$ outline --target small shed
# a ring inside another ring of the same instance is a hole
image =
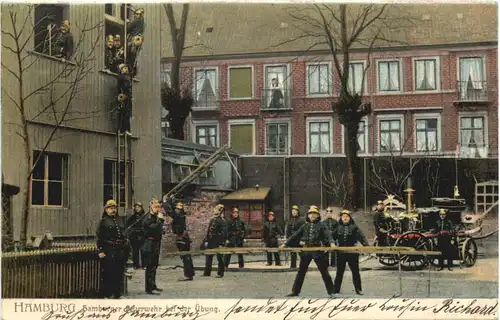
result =
[[[264,220],[268,211],[269,205],[268,198],[271,188],[267,187],[257,187],[251,188],[245,188],[231,193],[221,198],[220,202],[229,208],[236,207],[240,210],[240,217],[249,227],[249,232],[247,237],[251,239],[259,239],[262,235]],[[226,219],[230,219],[231,210],[226,210]]]

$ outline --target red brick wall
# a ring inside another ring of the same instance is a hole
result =
[[[488,111],[488,140],[493,154],[498,154],[498,127],[497,48],[488,47],[476,47],[459,49],[441,49],[379,53],[373,53],[371,61],[371,65],[367,74],[368,89],[364,99],[371,102],[374,110],[400,108],[430,108],[429,113],[441,113],[441,125],[442,151],[455,152],[458,142],[458,111]],[[292,126],[292,154],[306,154],[306,117],[332,115],[331,108],[332,98],[316,98],[306,97],[306,64],[309,58],[280,57],[282,58],[225,60],[215,61],[191,62],[185,63],[182,71],[183,83],[192,83],[194,67],[208,67],[217,66],[219,75],[220,113],[193,113],[193,120],[219,119],[221,145],[228,142],[228,119],[256,119],[256,132],[257,154],[265,154],[265,118],[282,117],[291,118]],[[485,56],[486,75],[490,104],[482,107],[459,107],[453,103],[457,98],[457,60],[466,56]],[[261,111],[260,100],[260,89],[264,87],[264,64],[287,63],[291,66],[292,111],[287,111],[272,113]],[[413,57],[440,57],[440,68],[441,92],[423,94],[414,92]],[[390,58],[401,59],[403,74],[403,94],[377,94],[376,60]],[[254,65],[254,98],[247,100],[228,100],[228,66]],[[341,126],[335,118],[333,134],[335,153],[342,153]],[[405,113],[405,135],[413,134],[413,116],[416,111],[393,111],[398,114]],[[378,140],[377,120],[375,111],[375,122],[372,114],[373,125],[369,129],[369,152],[378,152],[378,147],[373,150],[372,135]],[[338,76],[333,68],[333,100],[340,87]],[[406,151],[410,152],[414,150],[413,138],[407,137]],[[352,54],[351,61],[366,60],[366,54]],[[329,56],[323,61],[330,61]]]

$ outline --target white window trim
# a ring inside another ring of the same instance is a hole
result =
[[[265,155],[269,156],[276,157],[291,155],[292,139],[292,126],[291,119],[289,118],[279,118],[275,119],[264,119],[265,123],[264,133],[265,137],[265,143],[264,147],[265,151]],[[288,139],[289,143],[288,148],[288,153],[285,155],[268,155],[267,152],[267,148],[268,138],[267,133],[269,124],[287,124],[288,126]]]
[[[196,107],[196,84],[197,76],[196,78],[197,71],[211,70],[215,70],[216,74],[216,81],[217,87],[215,88],[216,92],[215,92],[217,99],[220,99],[220,84],[219,71],[219,67],[217,66],[210,66],[206,67],[194,67],[193,70],[193,83],[192,92],[195,103],[193,106],[193,109],[200,109],[207,110],[212,109],[214,108],[206,107]]]
[[[404,153],[406,139],[405,132],[405,121],[404,123],[405,118],[403,114],[376,114],[377,120],[377,130],[376,135],[377,147],[378,155],[387,155],[392,153],[396,153],[399,155],[405,154]],[[401,145],[401,150],[397,151],[387,152],[381,152],[381,143],[380,139],[381,133],[381,129],[380,122],[384,120],[400,120],[401,136],[400,147]]]
[[[482,53],[480,54],[462,55],[458,55],[457,58],[456,65],[457,75],[456,79],[458,84],[458,81],[463,81],[460,77],[460,60],[464,58],[482,58],[483,64],[483,74],[484,78],[483,81],[485,81],[487,86],[488,84],[488,76],[486,66],[486,54]],[[460,88],[457,87],[456,90],[458,91]],[[488,87],[485,88],[488,89]]]
[[[255,76],[254,65],[230,65],[232,66],[228,66],[228,70],[227,75],[228,79],[227,84],[227,99],[232,101],[245,100],[251,100],[255,98]],[[230,83],[231,85],[230,73],[231,69],[240,69],[243,68],[250,68],[251,70],[251,75],[252,81],[251,79],[252,90],[252,94],[250,97],[238,98],[231,98],[230,93]]]
[[[368,116],[365,116],[361,118],[360,122],[363,121],[365,122],[365,130],[364,134],[365,146],[365,151],[363,152],[358,153],[358,156],[367,156],[370,154],[368,150],[369,144],[369,140],[368,142],[369,136],[369,121]],[[345,156],[345,129],[344,125],[340,124],[341,128],[341,142],[342,140],[341,147],[342,152]]]
[[[395,95],[403,93],[404,91],[403,63],[403,59],[401,58],[395,58],[393,59],[377,59],[375,60],[376,68],[376,91],[378,94],[389,95]],[[381,62],[398,62],[399,64],[399,86],[401,88],[397,91],[386,91],[380,90],[379,75],[379,63]]]
[[[33,178],[31,175],[29,183],[30,183],[29,204],[30,208],[45,209],[61,210],[65,210],[69,209],[70,205],[70,164],[70,158],[71,158],[69,153],[47,151],[47,150],[43,152],[42,157],[49,157],[51,154],[55,154],[63,156],[63,168],[66,164],[66,172],[63,171],[62,174],[64,179],[60,180],[62,184],[62,205],[53,205],[45,204],[45,195],[45,185],[44,188],[44,205],[37,205],[32,204],[32,199],[33,187],[32,189]],[[45,175],[48,171],[47,159],[45,158],[44,175],[44,179],[35,179],[35,180],[44,182],[49,181],[48,176],[46,181]],[[31,149],[32,158],[30,166],[33,166],[35,159],[33,155],[35,151],[42,152],[38,149]],[[66,187],[66,193],[64,192]]]
[[[442,150],[442,115],[439,113],[424,113],[420,114],[416,113],[413,118],[413,143],[414,147],[413,149],[415,154],[426,154],[430,155],[437,154],[441,154]],[[437,119],[437,151],[421,151],[417,150],[417,131],[416,124],[417,120],[424,120],[427,119]]]
[[[220,139],[220,130],[219,121],[217,120],[194,120],[192,121],[191,130],[191,141],[196,144],[198,144],[197,140],[196,139],[196,130],[197,126],[216,126],[216,147],[219,147],[221,142]]]
[[[326,155],[330,154],[330,155],[334,153],[333,146],[334,148],[333,138],[334,136],[333,117],[329,116],[331,117],[308,117],[306,120],[306,154],[317,155]],[[310,149],[310,124],[312,123],[316,123],[318,122],[328,122],[329,124],[329,144],[330,152],[328,153],[315,153],[311,154]]]
[[[127,10],[127,7],[125,7],[125,11],[124,15],[125,17],[125,21],[121,19],[121,15],[122,5],[129,5],[126,3],[105,3],[102,5],[108,4],[112,4],[113,6],[113,10],[115,11],[115,15],[111,15],[104,13],[105,20],[106,20],[119,25],[125,25],[125,22],[130,22],[130,17],[126,17]]]
[[[423,93],[434,92],[440,92],[441,90],[441,57],[439,56],[423,56],[419,57],[412,57],[412,70],[413,75],[412,82],[413,92]],[[436,89],[430,90],[417,90],[415,80],[416,82],[416,63],[417,61],[421,61],[424,60],[435,60],[436,74]]]
[[[311,98],[316,98],[331,97],[333,94],[333,85],[334,79],[332,69],[332,62],[330,61],[320,61],[318,62],[310,62],[306,63],[305,75],[305,79],[306,97]],[[316,66],[319,65],[327,65],[328,67],[329,81],[329,88],[328,86],[329,93],[323,94],[325,93],[312,93],[312,95],[309,91],[309,68],[312,66]]]
[[[263,67],[263,89],[270,89],[265,86],[267,86],[266,79],[266,72],[268,67],[272,67],[285,66],[286,68],[286,86],[284,86],[284,89],[290,91],[292,83],[291,78],[292,72],[290,63],[276,63],[272,64],[264,64]]]
[[[251,124],[252,126],[253,133],[252,142],[253,144],[251,156],[256,154],[256,120],[254,119],[231,119],[227,121],[228,127],[228,146],[231,147],[231,125],[246,125]]]
[[[472,117],[484,117],[484,135],[485,145],[488,149],[488,154],[490,150],[489,139],[489,133],[488,120],[489,122],[488,116],[488,112],[486,111],[478,111],[476,112],[459,112],[458,119],[458,140],[457,144],[458,148],[461,148],[461,118]]]
[[[368,84],[369,70],[366,70],[366,74],[364,76],[363,90],[362,94],[363,96],[368,94]],[[349,61],[349,64],[363,63],[363,73],[366,68],[367,61],[365,60],[355,60],[353,61]]]

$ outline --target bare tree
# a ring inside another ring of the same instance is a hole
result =
[[[30,211],[31,177],[34,169],[60,128],[74,119],[70,114],[78,114],[78,119],[82,119],[82,113],[72,109],[83,88],[85,78],[94,71],[94,54],[100,40],[99,36],[94,39],[88,39],[91,32],[102,27],[102,23],[95,25],[89,26],[90,17],[85,18],[82,25],[73,26],[78,30],[79,39],[74,46],[73,57],[68,61],[62,58],[59,68],[55,68],[48,72],[39,73],[36,69],[40,66],[43,59],[49,59],[40,54],[30,51],[33,39],[38,36],[37,27],[51,17],[45,16],[35,22],[34,16],[37,5],[9,5],[3,7],[4,22],[2,26],[2,48],[4,52],[2,59],[2,67],[16,82],[10,86],[16,89],[9,91],[3,84],[1,93],[15,108],[19,116],[19,121],[5,124],[16,126],[13,132],[21,138],[23,144],[25,165],[27,169],[22,194],[23,199],[20,238],[21,247],[26,246]],[[30,129],[30,123],[41,122],[51,124],[52,130],[47,139],[42,142],[42,146],[37,158],[32,160],[32,144],[36,138],[40,142],[40,137]],[[6,56],[12,59],[13,63],[6,64]],[[32,77],[39,77],[38,81],[31,81]]]
[[[321,167],[322,175],[322,183],[325,188],[327,192],[334,196],[335,199],[341,207],[346,207],[348,198],[347,177],[345,173],[346,172],[342,172],[338,178],[332,171],[326,172]]]
[[[278,45],[295,41],[300,41],[306,43],[310,49],[327,49],[333,58],[335,73],[340,80],[340,90],[338,99],[332,103],[332,109],[339,117],[340,123],[344,126],[346,135],[345,148],[347,158],[348,196],[347,202],[350,207],[356,208],[359,191],[358,179],[360,168],[357,154],[359,146],[357,141],[359,121],[365,116],[371,113],[371,106],[363,96],[366,73],[370,66],[372,52],[376,47],[387,46],[394,44],[404,44],[394,34],[401,33],[403,29],[410,24],[412,20],[399,12],[397,6],[386,4],[316,4],[300,6],[292,8],[289,13],[295,22],[293,26],[299,34]],[[350,61],[352,50],[363,48],[367,55],[367,63],[364,68],[361,84],[358,89],[352,80]]]

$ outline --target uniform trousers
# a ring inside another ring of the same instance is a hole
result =
[[[133,235],[130,239],[130,243],[132,248],[132,254],[133,266],[136,268],[145,267],[144,259],[141,255],[141,251],[140,249],[142,246],[144,241],[143,240],[142,236],[137,235]]]
[[[330,275],[328,271],[328,255],[323,252],[312,252],[308,253],[304,253],[300,255],[301,259],[300,260],[299,270],[296,276],[292,289],[292,293],[299,295],[309,266],[312,260],[314,260],[320,272],[328,294],[332,294],[334,290],[334,286]]]
[[[297,268],[297,252],[291,252],[290,254],[291,262],[290,267],[293,268]],[[298,243],[300,242],[293,242],[289,244],[288,247],[293,248],[299,248],[302,246]]]
[[[224,258],[222,254],[216,254],[217,258],[218,264],[217,272],[218,276],[223,277],[225,268]],[[211,275],[213,259],[214,255],[206,255],[206,261],[204,271],[204,276],[209,276]],[[208,243],[210,244],[207,247],[207,249],[214,249],[219,247],[219,245],[212,244]]]
[[[183,267],[184,277],[188,278],[192,278],[195,274],[194,267],[191,255],[181,255],[181,260],[183,264]],[[190,239],[186,237],[181,238],[176,240],[176,245],[179,251],[190,251]]]
[[[230,241],[227,247],[243,247],[243,238],[238,236],[234,236],[230,238]],[[244,259],[243,254],[238,254],[238,264],[240,268],[244,268]],[[229,266],[231,258],[231,254],[227,254],[225,257],[225,264],[226,268]]]
[[[279,252],[273,252],[275,253],[268,252],[267,255],[267,261],[268,265],[272,265],[273,260],[272,258],[274,255],[275,265],[281,265],[280,256]],[[266,247],[269,248],[277,248],[279,247],[277,238],[270,238],[266,240]]]
[[[104,298],[109,298],[113,296],[117,298],[121,297],[123,290],[125,263],[126,262],[124,250],[122,246],[114,246],[103,252],[107,255],[100,259],[100,295]]]
[[[159,240],[157,243],[153,243],[153,248],[152,252],[142,252],[142,256],[143,256],[146,267],[145,274],[145,288],[146,292],[150,292],[157,288],[156,281],[156,274],[159,262],[159,249],[160,245]]]
[[[353,253],[347,253],[337,252],[337,267],[335,281],[334,280],[335,293],[339,293],[341,288],[344,272],[347,263],[351,269],[355,290],[360,291],[362,290],[361,284],[361,280],[359,266],[359,254]]]
[[[451,268],[453,265],[453,245],[451,244],[452,238],[450,235],[439,235],[438,238],[438,248],[440,252],[441,250],[441,254],[439,257],[439,266],[442,267],[444,266],[444,261],[446,258],[448,268]]]

